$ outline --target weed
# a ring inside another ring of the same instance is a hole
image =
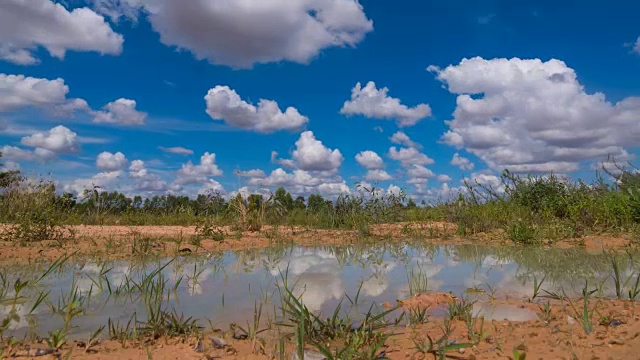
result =
[[[518,346],[513,349],[513,360],[526,360],[526,351],[524,348],[524,346]]]
[[[484,328],[484,317],[478,315],[474,316],[468,314],[465,321],[467,328],[469,338],[475,346],[476,345],[487,338],[487,334]]]
[[[85,352],[88,352],[92,346],[96,344],[101,333],[104,331],[105,325],[102,325],[95,331],[91,334],[86,344],[85,348]]]
[[[413,266],[407,273],[407,277],[409,289],[409,295],[412,297],[419,294],[428,292],[428,280],[427,273],[422,267],[418,266],[417,272]]]
[[[537,277],[534,277],[533,288],[533,292],[532,296],[529,301],[531,302],[537,298],[539,296],[541,287],[544,282],[546,278],[546,274],[545,276],[543,276],[542,280],[538,281]]]
[[[426,323],[428,320],[428,308],[424,307],[414,307],[409,309],[406,313],[407,325],[412,326]]]
[[[49,332],[49,336],[46,340],[47,345],[52,348],[58,350],[60,350],[66,343],[67,342],[66,337],[66,331],[63,329],[58,329],[58,330],[51,332]]]
[[[475,301],[471,301],[464,297],[463,297],[449,304],[448,309],[448,316],[449,320],[454,320],[456,319],[461,320],[465,320],[471,317],[473,308]]]
[[[417,352],[424,354],[432,354],[441,360],[445,360],[446,353],[470,347],[474,345],[470,343],[450,343],[448,339],[451,334],[452,330],[447,320],[445,320],[444,333],[441,337],[434,341],[430,335],[426,335],[426,339],[420,341],[417,339],[413,339]]]
[[[598,290],[596,289],[592,290],[588,290],[588,283],[589,282],[585,281],[585,285],[582,290],[583,297],[583,301],[582,312],[578,311],[573,302],[569,300],[569,303],[574,312],[576,318],[580,320],[583,328],[586,334],[590,334],[593,330],[592,325],[591,318],[588,307],[589,303],[589,297]]]
[[[555,317],[552,313],[549,301],[547,301],[543,306],[539,306],[541,312],[542,313],[538,314],[541,319],[546,322],[550,322],[550,321],[555,319]]]

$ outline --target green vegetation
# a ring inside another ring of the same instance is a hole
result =
[[[34,181],[23,178],[17,171],[0,172],[0,222],[15,224],[2,234],[3,239],[25,243],[45,239],[65,239],[74,235],[67,226],[79,224],[160,225],[198,225],[198,235],[223,241],[222,226],[231,226],[234,231],[260,231],[264,225],[285,226],[305,226],[311,228],[332,228],[357,230],[363,236],[370,236],[372,224],[429,221],[444,221],[456,224],[458,235],[471,236],[498,231],[504,232],[505,236],[517,243],[530,244],[605,232],[630,233],[637,237],[640,232],[640,174],[636,168],[619,166],[615,172],[608,172],[607,177],[615,181],[605,181],[601,175],[595,183],[569,182],[554,175],[522,177],[506,171],[501,176],[501,183],[495,188],[477,183],[466,183],[466,190],[461,192],[455,200],[419,206],[404,193],[396,194],[359,186],[357,195],[341,195],[332,202],[317,194],[295,198],[283,187],[267,198],[258,194],[246,196],[238,195],[229,199],[216,192],[198,195],[194,200],[185,196],[159,195],[144,199],[139,196],[130,198],[121,193],[104,191],[97,186],[78,197],[68,193],[61,193],[51,181]],[[408,236],[443,236],[430,228],[429,234],[414,227],[405,226],[402,233]]]

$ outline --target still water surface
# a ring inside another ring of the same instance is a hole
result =
[[[142,261],[68,262],[41,280],[36,287],[30,286],[20,294],[25,297],[18,303],[9,300],[15,295],[13,285],[16,279],[35,281],[48,265],[11,266],[1,268],[6,278],[0,309],[0,319],[13,314],[9,330],[16,335],[31,333],[43,334],[62,327],[64,323],[60,309],[73,292],[82,300],[83,313],[72,320],[72,337],[84,337],[109,321],[127,323],[135,312],[138,320],[144,320],[146,312],[142,294],[135,290],[135,284],[142,284],[145,276],[165,265],[160,273],[166,282],[166,291],[170,294],[166,308],[199,319],[199,324],[223,327],[232,322],[244,323],[252,318],[256,304],[264,304],[265,312],[273,314],[279,302],[277,287],[284,279],[310,310],[329,314],[347,294],[353,299],[359,291],[359,302],[366,312],[370,305],[380,306],[385,302],[392,303],[410,297],[412,291],[410,278],[426,277],[428,291],[450,292],[457,296],[474,296],[492,293],[497,298],[526,299],[532,295],[534,279],[545,280],[541,288],[553,292],[565,291],[569,295],[580,293],[587,279],[591,288],[599,288],[599,296],[613,296],[611,257],[604,254],[589,254],[579,248],[570,250],[508,247],[498,248],[471,245],[437,246],[396,244],[372,246],[303,247],[279,247],[212,254],[206,257],[183,257],[172,259],[155,259]],[[536,315],[478,304],[476,308],[490,318],[508,317],[514,320],[526,320]],[[624,253],[617,257],[624,276],[633,278],[639,265],[634,256]],[[47,299],[31,312],[39,293],[48,291]]]

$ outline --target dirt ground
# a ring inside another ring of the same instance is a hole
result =
[[[527,321],[516,321],[496,320],[486,321],[482,327],[476,325],[475,332],[481,335],[474,346],[461,350],[455,350],[447,353],[447,359],[513,359],[513,349],[524,349],[528,359],[640,359],[640,303],[627,301],[591,299],[588,306],[594,330],[587,335],[576,312],[567,302],[551,301],[549,317],[544,317],[540,305],[527,302],[501,301],[496,302],[534,311],[540,315],[538,319]],[[225,340],[226,346],[218,349],[214,347],[209,335],[203,335],[200,341],[196,338],[184,339],[177,338],[171,339],[163,338],[142,343],[106,341],[96,344],[87,352],[82,342],[76,342],[66,345],[58,354],[43,356],[42,359],[52,359],[58,356],[73,359],[274,359],[280,359],[277,341],[266,341],[264,346],[251,340],[235,340],[222,333],[212,334]],[[443,318],[431,317],[426,324],[413,327],[401,327],[390,330],[393,334],[382,349],[388,359],[434,359],[434,355],[417,351],[416,343],[428,343],[427,334],[436,341],[443,333]],[[438,293],[419,296],[406,302],[405,307],[440,306],[454,300],[450,295]],[[457,344],[472,343],[466,323],[455,319],[452,323],[453,331],[448,340]],[[35,348],[46,348],[45,344],[30,344],[30,351],[23,345],[17,345],[13,348],[5,350],[4,356],[27,356],[35,354]],[[286,347],[286,359],[292,359],[293,346],[289,343]],[[576,311],[582,312],[581,301],[575,300]]]
[[[57,241],[49,240],[20,245],[13,242],[0,241],[0,262],[9,263],[30,263],[46,259],[50,260],[74,253],[78,257],[124,258],[144,254],[157,254],[171,256],[188,253],[206,253],[231,250],[262,248],[278,244],[294,243],[298,245],[336,245],[386,241],[401,241],[410,239],[439,244],[456,244],[469,243],[493,245],[513,245],[501,231],[464,238],[457,235],[455,224],[433,222],[429,223],[409,223],[373,225],[369,234],[364,235],[357,231],[350,230],[320,229],[308,229],[301,227],[276,227],[266,226],[259,232],[236,232],[227,227],[219,228],[224,239],[219,241],[196,236],[195,227],[167,226],[70,226],[74,238]],[[589,250],[598,251],[605,249],[619,249],[633,245],[627,234],[616,235],[604,234],[602,235],[591,235],[576,239],[569,239],[543,245],[561,248],[584,247]],[[0,233],[6,231],[10,225],[0,225]]]

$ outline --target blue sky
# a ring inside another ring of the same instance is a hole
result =
[[[640,143],[640,46],[637,19],[640,5],[633,2],[543,1],[534,5],[508,1],[458,1],[440,2],[399,0],[393,3],[367,0],[270,0],[235,2],[195,0],[187,4],[176,0],[61,0],[5,1],[0,5],[0,145],[6,167],[18,168],[30,176],[44,176],[58,182],[62,190],[79,192],[95,183],[106,189],[148,196],[167,192],[190,195],[209,190],[225,192],[267,192],[283,185],[299,196],[318,192],[329,197],[350,192],[359,180],[393,191],[401,187],[417,199],[433,199],[456,192],[465,177],[497,187],[497,176],[504,167],[520,173],[556,173],[590,179],[597,164],[612,155],[623,161],[635,159]]]

